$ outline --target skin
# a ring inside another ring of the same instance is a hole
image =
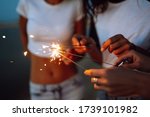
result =
[[[124,64],[123,67],[134,69],[138,69],[138,70],[146,72],[150,72],[150,65],[149,67],[150,61],[150,57],[144,55],[140,53],[133,50],[130,51],[118,57],[118,59],[115,64],[117,66],[124,58],[128,58],[132,59],[132,63],[128,64]]]
[[[56,5],[62,2],[64,0],[44,0],[48,3],[54,5]]]
[[[150,93],[149,95],[150,87],[149,88],[150,80],[150,75],[149,73],[145,73],[121,67],[113,67],[115,68],[103,69],[94,69],[86,70],[84,73],[89,76],[93,78],[91,78],[91,83],[93,83],[95,91],[96,90],[103,90],[107,91],[110,96],[141,96],[145,98],[146,99],[150,99]],[[97,82],[95,82],[95,77],[97,78]],[[125,74],[127,75],[122,75]]]
[[[123,70],[123,68],[110,68],[108,69],[94,69],[86,70],[84,73],[89,76],[93,78],[91,78],[91,83],[95,84],[94,85],[94,89],[99,90],[105,90],[107,91],[109,95],[113,96],[117,96],[117,95],[121,96],[125,96],[133,94],[134,94],[138,93],[135,91],[137,91],[136,89],[138,88],[136,83],[133,82],[136,80],[137,80],[135,76],[135,79],[130,78],[130,76],[128,72],[130,72],[126,69],[127,70]],[[125,76],[128,78],[122,78],[122,73],[128,73],[128,76]],[[98,80],[97,81],[97,84],[93,79],[95,76]],[[122,91],[126,91],[127,92],[122,92]],[[134,85],[131,84],[133,83]]]
[[[114,54],[118,56],[129,50],[130,50],[131,46],[131,44],[123,35],[119,34],[114,36],[113,36],[108,39],[102,44],[101,51],[104,52],[107,48],[109,51],[109,52]]]
[[[81,35],[74,35],[72,39],[72,44],[74,48],[75,51],[79,54],[83,54],[87,53],[92,57],[93,61],[94,61],[100,64],[102,63],[102,55],[98,48],[97,47],[95,42],[92,38]]]
[[[65,64],[65,62],[59,65],[58,64],[58,60],[56,60],[52,62],[50,62],[50,60],[46,58],[39,57],[32,54],[28,57],[31,59],[31,70],[30,77],[32,82],[40,84],[53,84],[60,83],[68,79],[72,76],[76,74],[77,72],[76,66],[73,64]],[[19,22],[20,22],[21,37],[24,51],[27,51],[28,38],[27,37],[27,25],[28,19],[22,16],[21,15],[20,18]],[[84,25],[83,21],[84,21],[83,19],[74,23],[75,27],[74,32],[77,33],[82,34],[84,29]],[[46,0],[47,3],[54,5],[56,5],[62,2],[64,0]],[[47,66],[44,66],[45,65]]]
[[[150,53],[149,53],[142,48],[137,46],[130,42],[129,42],[127,38],[125,38],[122,34],[119,34],[115,35],[111,37],[104,42],[101,47],[101,51],[104,52],[107,48],[109,52],[114,54],[119,57],[120,56],[129,51],[130,50],[134,50],[148,56],[150,56]]]
[[[131,51],[121,56],[120,57],[116,62],[116,65],[121,62],[124,58],[128,58],[129,57],[133,59],[133,63],[129,64],[126,64],[120,67],[116,67],[104,69],[91,69],[84,71],[85,75],[92,77],[91,79],[91,83],[94,85],[94,89],[97,90],[103,90],[107,91],[110,96],[141,96],[145,98],[146,99],[150,99],[150,93],[149,95],[150,87],[149,88],[150,80],[150,73],[147,72],[150,72],[150,67],[148,66],[150,63],[150,58],[135,51]],[[139,69],[143,71],[144,72],[142,72],[135,70],[134,69]],[[131,68],[133,68],[132,69],[128,69]]]

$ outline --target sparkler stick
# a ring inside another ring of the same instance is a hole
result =
[[[84,56],[76,54],[75,54],[68,52],[64,49],[62,49],[58,43],[52,43],[52,44],[48,46],[46,45],[47,46],[43,45],[44,50],[45,48],[49,48],[49,50],[51,53],[50,58],[51,58],[50,62],[55,61],[53,60],[60,59],[58,60],[62,61],[61,57],[63,57],[67,59],[76,65],[84,70],[86,69],[84,67],[80,65],[76,62],[64,55],[65,53],[69,53],[70,55],[83,58]],[[108,64],[114,66],[113,64],[109,63],[103,61],[103,63]],[[86,58],[91,59],[90,57],[86,57]],[[98,61],[96,60],[95,60],[93,61]],[[77,45],[76,47],[78,47]],[[59,63],[60,65],[60,62]]]
[[[73,63],[80,67],[80,68],[84,69],[86,69],[81,66],[76,62],[70,59],[63,54],[65,53],[69,53],[70,55],[78,57],[83,58],[84,56],[76,54],[70,53],[71,52],[66,52],[66,50],[59,48],[61,47],[57,44],[55,45],[54,43],[52,48],[51,46],[50,49],[51,49],[53,54],[52,53],[52,57],[51,61],[55,60],[56,58],[60,58],[61,56],[69,60]],[[109,63],[103,61],[103,63],[113,66],[115,66],[113,64]],[[91,59],[90,57],[86,57],[86,58]],[[96,61],[98,60],[93,60]],[[55,56],[55,54],[56,54],[56,55]]]
[[[60,55],[69,60],[76,65],[84,70],[86,69],[74,61],[72,60],[60,53]]]
[[[68,52],[69,54],[74,56],[83,58],[84,56],[76,54],[71,54],[73,53]],[[112,64],[107,62],[103,61],[103,63],[113,66],[116,66]],[[86,58],[91,59],[90,57],[86,57]],[[94,61],[98,61],[96,60],[94,59]]]

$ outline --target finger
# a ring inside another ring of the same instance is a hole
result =
[[[88,40],[86,38],[82,38],[82,40],[80,40],[80,44],[83,46],[86,46],[88,44]]]
[[[102,46],[101,49],[102,52],[106,50],[111,44],[119,40],[121,36],[122,37],[123,36],[117,35],[114,36],[105,41]]]
[[[104,90],[104,87],[96,84],[93,85],[95,90]]]
[[[118,55],[119,55],[125,52],[130,50],[130,45],[127,44],[115,50],[113,50],[113,54]]]
[[[124,54],[123,54],[120,56],[119,56],[114,65],[117,66],[126,58],[129,58],[133,60],[133,56],[128,52]]]
[[[104,90],[108,92],[110,89],[108,87],[100,85],[94,84],[94,89],[97,90]]]
[[[102,69],[88,69],[90,70],[85,70],[84,73],[85,75],[93,77],[102,77],[103,76],[105,71]]]
[[[139,69],[140,67],[139,68],[140,64],[139,62],[135,62],[137,63],[127,64],[122,65],[122,67],[133,69]]]
[[[121,40],[123,39],[119,40],[113,43],[109,46],[109,52],[111,52],[125,45],[125,44],[129,44],[129,42],[125,39]]]
[[[74,36],[73,35],[72,41],[72,45],[75,46],[79,46],[80,44],[79,40]]]
[[[91,83],[95,84],[93,83],[95,83],[99,85],[106,85],[104,86],[108,85],[108,80],[105,78],[100,78],[92,77],[91,79]]]

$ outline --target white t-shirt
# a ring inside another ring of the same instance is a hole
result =
[[[44,57],[48,57],[51,55],[51,51],[50,53],[49,48],[50,44],[54,43],[58,43],[63,46],[67,46],[66,47],[70,46],[71,38],[74,31],[74,26],[75,22],[81,20],[82,16],[83,18],[82,5],[82,1],[80,0],[65,0],[60,3],[61,4],[55,5],[51,5],[46,2],[44,1],[46,0],[20,0],[20,1],[17,8],[18,13],[28,19],[27,27],[28,41],[28,48],[30,52],[38,56]]]
[[[97,20],[95,23],[96,25],[97,31],[101,45],[109,38],[117,34],[121,34],[125,36],[129,41],[147,50],[150,50],[150,2],[149,2],[146,0],[127,0],[116,4],[110,3],[109,4],[108,8],[105,12],[98,15]],[[113,64],[117,57],[115,55],[111,54],[106,50],[103,54],[103,61],[109,63]],[[110,67],[110,65],[104,63],[103,66],[106,67]]]

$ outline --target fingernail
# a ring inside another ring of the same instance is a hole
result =
[[[90,75],[91,74],[91,70],[85,70],[84,73],[86,75]]]

